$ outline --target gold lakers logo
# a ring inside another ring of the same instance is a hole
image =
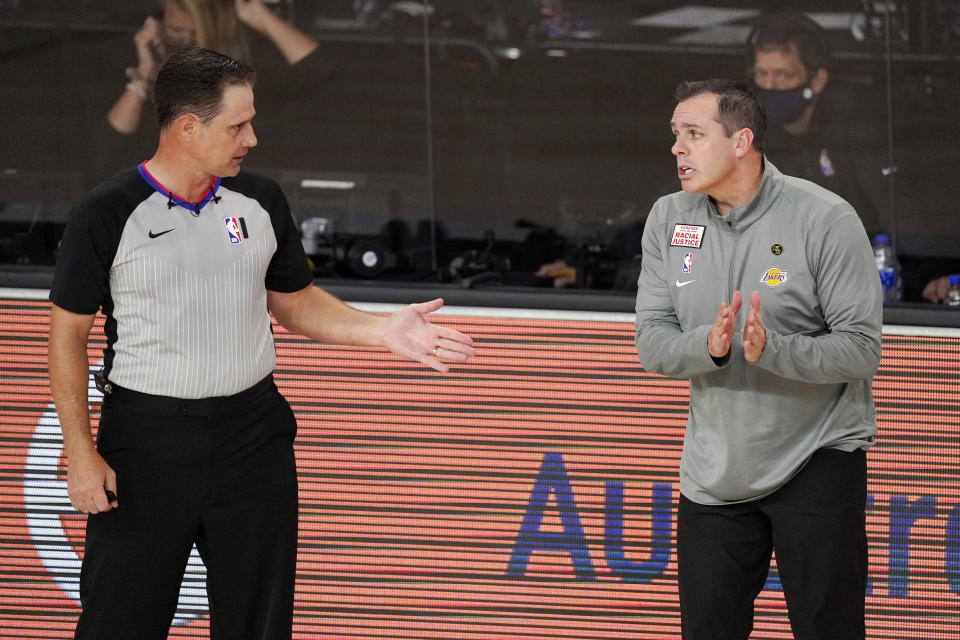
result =
[[[773,288],[784,284],[789,278],[789,273],[777,267],[771,267],[761,276],[760,281],[769,287]]]

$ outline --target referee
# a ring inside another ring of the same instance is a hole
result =
[[[172,56],[157,75],[154,98],[160,130],[158,149],[151,159],[106,181],[76,205],[63,238],[50,297],[53,304],[49,348],[50,382],[63,433],[68,465],[68,492],[74,508],[89,514],[80,584],[81,612],[75,638],[165,640],[176,609],[179,588],[190,551],[195,543],[207,568],[211,636],[232,639],[290,639],[292,627],[297,535],[297,487],[293,441],[297,430],[294,415],[271,378],[276,359],[269,313],[289,331],[329,343],[381,346],[441,371],[473,354],[472,341],[460,332],[432,325],[423,316],[442,307],[441,299],[408,306],[385,318],[356,311],[314,285],[287,202],[275,182],[239,170],[245,155],[258,142],[252,129],[254,69],[213,51],[192,47]],[[107,343],[101,380],[104,400],[96,445],[92,440],[87,402],[87,343],[97,310],[104,312]]]

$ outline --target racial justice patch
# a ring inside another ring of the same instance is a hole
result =
[[[705,226],[700,225],[680,224],[676,224],[671,237],[670,246],[676,246],[694,248],[700,248],[701,246],[705,230]]]

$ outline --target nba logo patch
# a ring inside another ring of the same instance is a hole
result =
[[[243,218],[230,217],[224,219],[225,224],[229,239],[231,244],[238,244],[242,242],[244,238],[248,238]]]
[[[820,153],[819,162],[820,170],[824,176],[831,177],[835,175],[835,170],[827,149],[823,148]]]
[[[692,272],[692,253],[688,252],[684,255],[682,267],[682,273],[686,274]]]

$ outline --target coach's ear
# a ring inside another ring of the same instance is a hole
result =
[[[736,156],[739,158],[747,154],[753,147],[754,133],[750,128],[743,128],[736,133]]]

